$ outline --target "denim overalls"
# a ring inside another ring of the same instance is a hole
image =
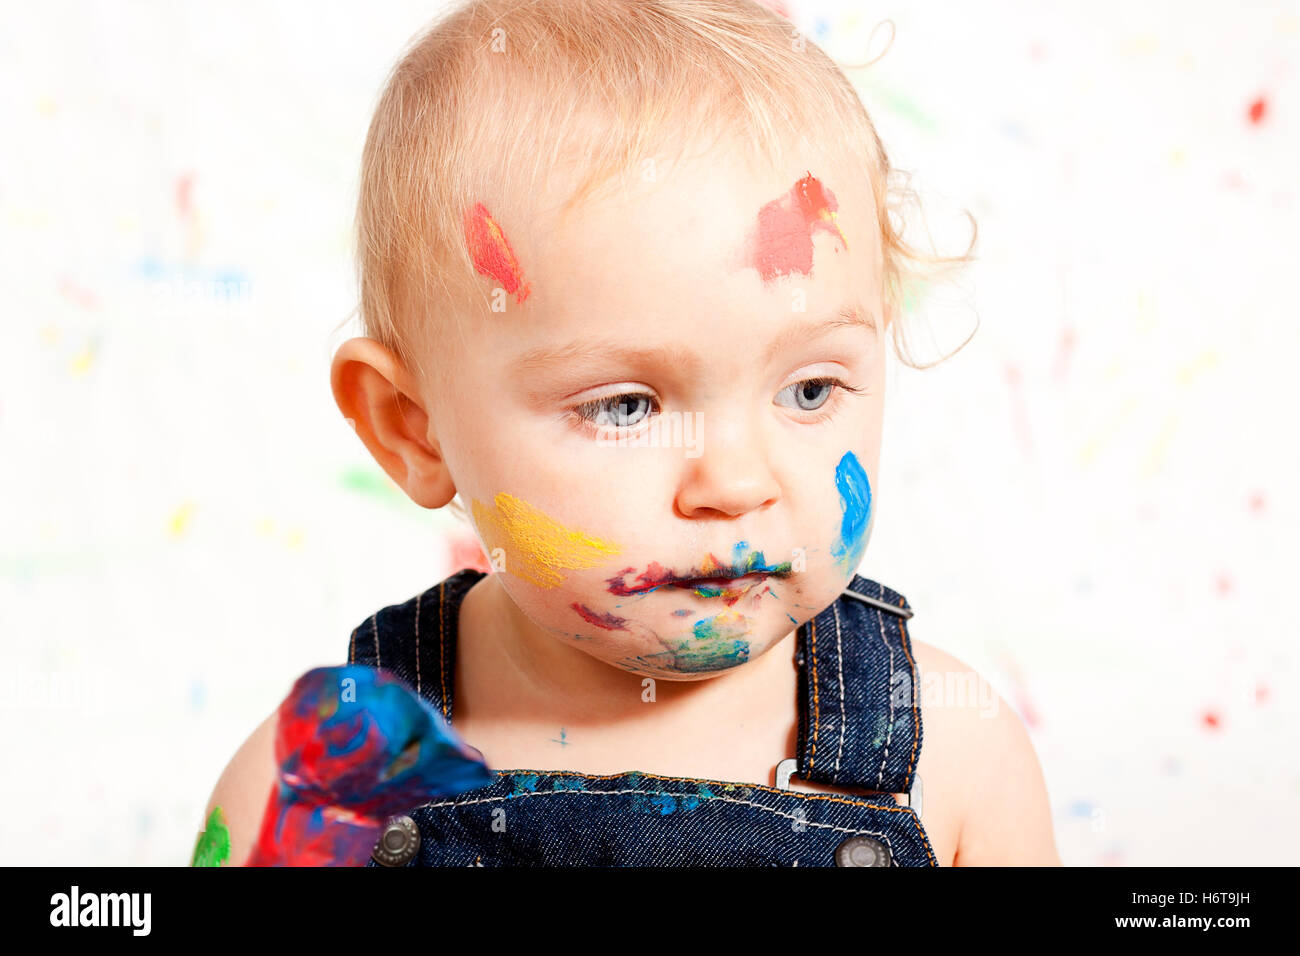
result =
[[[938,866],[920,819],[920,782],[916,775],[922,736],[917,667],[904,624],[912,613],[903,595],[856,575],[843,596],[796,631],[796,662],[799,667],[797,754],[777,766],[777,787],[633,772],[599,776],[557,769],[497,769],[494,784],[425,804],[390,820],[367,865],[412,866],[822,866],[845,865]],[[380,609],[352,632],[348,660],[393,671],[452,722],[458,612],[461,599],[484,573],[464,568],[408,602]],[[792,770],[802,779],[878,791],[877,795],[851,796],[784,789]],[[909,794],[907,807],[896,803],[891,793]]]

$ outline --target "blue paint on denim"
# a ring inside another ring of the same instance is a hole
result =
[[[661,793],[652,795],[649,801],[652,806],[656,807],[661,815],[667,815],[673,813],[676,808],[676,802],[673,796]]]
[[[512,790],[514,793],[531,792],[535,792],[537,787],[538,777],[534,774],[523,774],[515,776]]]
[[[690,811],[694,810],[701,806],[706,800],[715,797],[708,787],[700,785],[698,794],[687,793],[673,794],[662,792],[650,794],[645,802],[648,810],[656,810],[661,815],[669,815],[679,810]]]

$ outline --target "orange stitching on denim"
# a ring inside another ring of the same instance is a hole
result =
[[[358,629],[354,628],[351,635],[348,662],[350,664],[354,664],[356,659],[355,654],[355,643],[356,633]]]
[[[415,656],[417,683],[417,695],[421,695],[420,650],[419,630],[421,601],[423,591],[417,597],[417,602],[415,612],[414,628]]]
[[[932,866],[939,866],[933,855],[929,839],[920,826],[919,819],[914,818],[913,822],[927,854],[927,858],[929,859]]]
[[[382,666],[381,663],[379,637],[377,626],[377,611],[372,616],[372,631],[374,635],[376,658],[375,666],[378,668]]]
[[[445,581],[439,584],[439,636],[440,678],[441,698],[439,702],[444,717],[448,716],[445,663],[446,629],[444,608],[445,602]]]
[[[901,632],[903,649],[912,670],[913,684],[912,704],[913,722],[913,747],[908,769],[908,775],[910,776],[915,763],[917,745],[920,737],[920,725],[916,709],[916,702],[918,694],[917,685],[917,669],[908,650],[908,639],[903,620],[900,616],[898,624]],[[900,596],[899,607],[903,606],[905,599]]]
[[[814,769],[816,746],[819,732],[819,699],[816,660],[816,617],[810,621],[810,635],[811,645],[809,655],[811,659],[813,683],[813,705],[814,709],[813,722],[813,737],[809,757],[809,773]]]

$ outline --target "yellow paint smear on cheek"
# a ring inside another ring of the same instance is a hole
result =
[[[491,507],[477,500],[471,500],[473,518],[489,552],[498,547],[504,548],[506,556],[505,570],[544,588],[552,588],[563,582],[563,570],[591,568],[621,551],[618,546],[566,527],[521,499],[505,493],[497,493]]]

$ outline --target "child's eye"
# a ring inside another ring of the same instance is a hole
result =
[[[776,404],[799,409],[805,411],[813,411],[823,406],[831,397],[836,387],[851,391],[858,391],[833,378],[814,378],[792,384],[778,392],[774,400]],[[789,400],[783,400],[784,396],[789,396]]]
[[[651,412],[656,404],[653,396],[645,393],[627,393],[618,395],[613,395],[584,403],[573,409],[574,414],[593,425],[605,427],[631,428],[643,421]]]

